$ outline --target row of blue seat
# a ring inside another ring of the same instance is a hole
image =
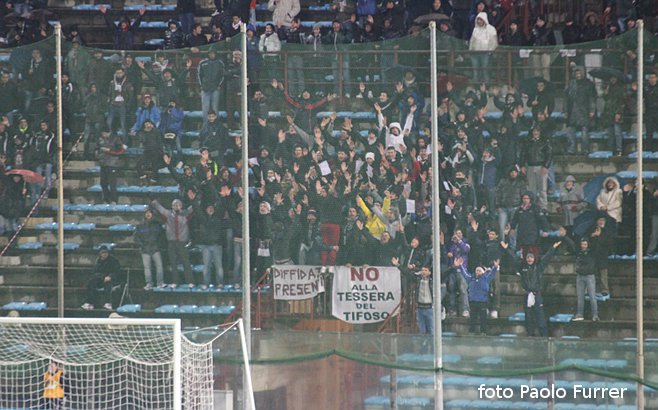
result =
[[[628,361],[621,359],[591,359],[571,358],[562,360],[559,364],[562,365],[574,365],[588,367],[592,368],[615,369],[625,369],[628,365]]]
[[[68,204],[64,204],[64,211],[100,212],[136,212],[143,213],[148,206],[149,205],[139,204]],[[56,211],[58,208],[57,204],[51,208]],[[80,226],[84,224],[76,224]]]
[[[91,231],[97,228],[94,223],[64,223],[63,227],[65,231]],[[45,230],[58,230],[58,225],[56,221],[52,223],[45,223],[39,224],[35,226],[36,229]]]
[[[24,243],[17,245],[17,249],[24,250],[39,250],[43,248],[44,244],[38,241],[33,241],[31,242]],[[79,243],[69,242],[64,242],[63,247],[64,251],[70,251],[77,250],[81,247]]]
[[[213,314],[230,315],[234,310],[236,306],[225,306],[205,305],[201,306],[193,305],[163,305],[153,310],[157,313],[166,314]]]
[[[148,11],[176,11],[176,5],[172,4],[167,5],[159,4],[151,5],[135,4],[133,5],[128,5],[124,6],[123,11],[137,11],[144,8]],[[112,8],[110,4],[79,4],[73,6],[71,10],[84,11],[89,11],[100,10],[101,7],[105,7],[107,10]]]
[[[116,188],[117,192],[122,193],[178,193],[180,188],[176,185],[170,186],[148,186],[126,185],[121,185]],[[88,192],[98,193],[102,192],[102,188],[99,183],[86,188]]]
[[[3,310],[31,311],[41,311],[47,309],[47,302],[11,302],[3,305]]]
[[[398,407],[428,408],[432,408],[432,402],[429,398],[423,397],[411,397],[399,396],[396,400]],[[390,407],[390,398],[386,396],[370,396],[363,401],[366,406],[382,406],[386,408]]]

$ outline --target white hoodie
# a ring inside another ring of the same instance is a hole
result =
[[[488,15],[484,12],[480,12],[477,16],[474,30],[473,30],[469,45],[469,50],[476,51],[492,51],[496,49],[498,45],[498,40],[496,28],[488,23]],[[481,27],[477,25],[477,19],[482,19],[485,23],[485,25]]]

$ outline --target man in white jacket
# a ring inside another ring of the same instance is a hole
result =
[[[300,11],[300,0],[269,0],[268,5],[268,10],[274,13],[272,18],[277,30],[283,26],[289,28],[293,19]]]
[[[490,77],[488,72],[491,52],[497,48],[498,44],[498,35],[495,27],[489,24],[487,13],[481,12],[477,15],[474,29],[472,33],[468,49],[472,52],[470,56],[473,69],[473,79],[477,82],[488,82]]]

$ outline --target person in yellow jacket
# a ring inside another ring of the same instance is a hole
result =
[[[387,196],[383,201],[383,205],[379,202],[376,199],[371,207],[369,207],[359,194],[356,199],[358,205],[363,212],[366,218],[366,227],[373,237],[379,240],[382,234],[386,229],[386,225],[384,221],[384,217],[391,205],[391,199]]]
[[[49,410],[59,410],[62,406],[65,393],[63,370],[58,367],[57,363],[51,362],[48,367],[43,376],[44,383],[43,402],[44,405],[41,408]]]

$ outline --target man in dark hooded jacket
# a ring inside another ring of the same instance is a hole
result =
[[[99,9],[103,15],[106,24],[109,28],[114,29],[114,50],[130,50],[134,49],[134,38],[136,29],[139,27],[142,18],[146,11],[146,8],[139,9],[138,16],[132,24],[127,16],[123,16],[117,25],[111,20],[107,13],[108,9],[102,5]]]

